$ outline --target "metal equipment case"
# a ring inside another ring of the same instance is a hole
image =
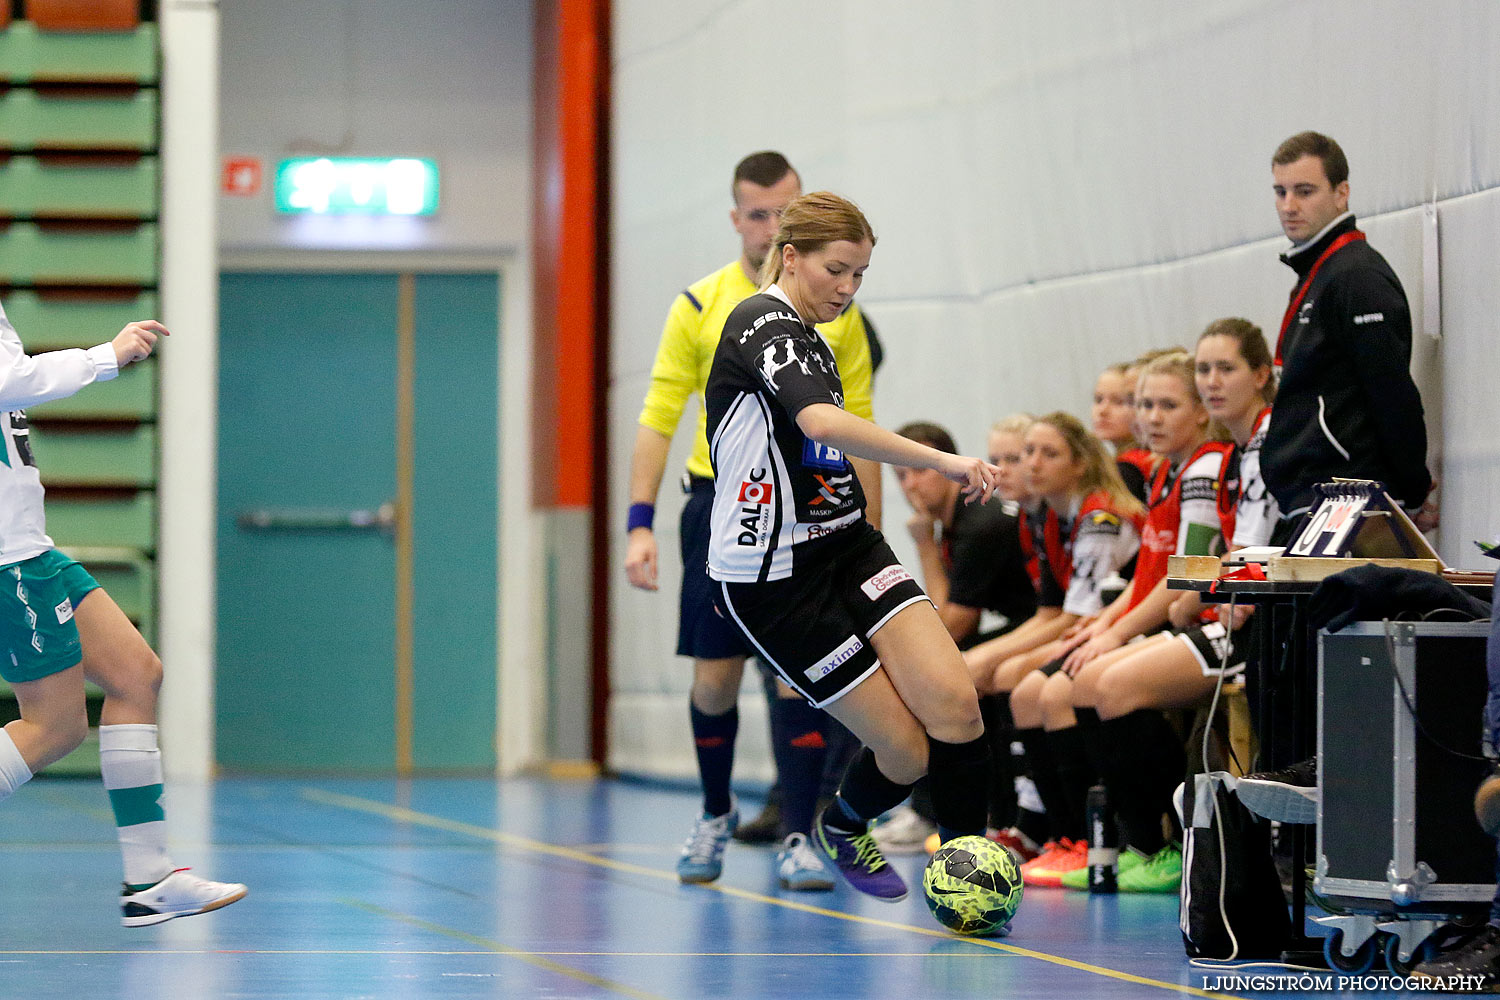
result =
[[[1496,846],[1479,828],[1472,811],[1472,795],[1489,766],[1478,758],[1487,688],[1485,651],[1489,622],[1457,623],[1363,622],[1318,637],[1318,752],[1320,783],[1314,891],[1333,906],[1350,912],[1318,919],[1333,929],[1324,951],[1335,968],[1366,971],[1382,949],[1392,970],[1404,972],[1427,956],[1433,931],[1455,915],[1486,914],[1495,890]]]

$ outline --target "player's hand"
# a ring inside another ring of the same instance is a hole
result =
[[[949,455],[939,471],[949,480],[960,484],[966,504],[977,500],[982,503],[987,502],[997,485],[1000,471],[997,467],[980,459],[953,455]]]
[[[1255,609],[1254,604],[1235,604],[1231,616],[1228,605],[1221,605],[1219,614],[1221,622],[1225,621],[1228,615],[1227,627],[1232,631],[1240,629],[1252,615]]]
[[[1173,626],[1180,631],[1191,628],[1198,620],[1203,610],[1202,602],[1195,593],[1189,592],[1178,597],[1169,605],[1168,616]]]
[[[652,529],[645,527],[637,527],[629,532],[625,567],[630,584],[639,589],[654,591],[658,589],[658,548]]]
[[[1106,629],[1071,652],[1064,662],[1062,670],[1068,677],[1075,677],[1082,668],[1100,656],[1121,646],[1122,642]]]
[[[143,320],[127,324],[111,341],[119,369],[146,358],[151,354],[159,336],[167,336],[170,332],[157,320]]]
[[[1426,533],[1436,530],[1440,525],[1439,479],[1434,477],[1431,486],[1422,506],[1413,518],[1414,523],[1419,531]]]

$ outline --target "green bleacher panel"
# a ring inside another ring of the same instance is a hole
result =
[[[151,84],[158,80],[159,68],[156,23],[146,22],[129,32],[42,32],[30,21],[17,20],[0,32],[0,80],[14,84],[67,83]]]
[[[86,491],[53,491],[46,497],[46,525],[48,534],[58,546],[110,547],[149,550],[155,548],[155,494],[151,491],[140,491],[132,494]]]
[[[64,162],[29,156],[16,156],[0,162],[0,217],[24,219],[64,218],[142,219],[155,217],[158,210],[158,161],[153,157],[139,157],[132,162],[88,161],[80,156]]]
[[[140,551],[121,547],[59,546],[60,551],[81,563],[132,621],[141,623],[154,619],[155,589],[155,573],[153,561]]]
[[[30,353],[72,347],[87,348],[109,341],[129,322],[157,317],[158,301],[155,291],[145,290],[123,296],[84,297],[69,295],[42,294],[32,290],[18,289],[5,294],[0,304]]]
[[[63,91],[37,92],[26,89],[11,89],[0,94],[0,148],[18,151],[29,150],[79,151],[84,150],[154,151],[158,144],[159,100],[155,89],[117,94],[92,94]]]
[[[156,427],[150,423],[114,428],[74,428],[65,423],[49,422],[31,427],[31,443],[45,486],[151,487],[155,482]]]
[[[47,227],[34,222],[12,222],[0,226],[0,283],[48,285],[148,285],[156,282],[158,254],[158,233],[156,224],[144,223],[124,229],[87,229],[68,227]]]
[[[156,362],[155,357],[131,364],[114,379],[89,385],[73,396],[28,408],[27,412],[35,421],[60,419],[81,420],[150,420],[156,416]]]

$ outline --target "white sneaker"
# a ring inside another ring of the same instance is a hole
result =
[[[891,812],[886,820],[872,828],[871,835],[885,854],[915,854],[924,851],[927,838],[937,832],[936,825],[919,814],[909,805],[901,805]]]
[[[186,867],[173,871],[157,883],[134,893],[126,889],[121,893],[122,925],[129,927],[151,925],[179,917],[204,913],[233,903],[246,895],[247,887],[243,884],[214,882],[191,875]]]
[[[778,853],[778,875],[781,888],[796,891],[825,891],[834,889],[834,879],[811,848],[805,833],[792,833],[784,840],[782,849]]]

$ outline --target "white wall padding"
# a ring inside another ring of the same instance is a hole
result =
[[[889,353],[877,383],[876,416],[887,427],[921,417],[948,425],[966,451],[979,452],[988,424],[1015,409],[1085,411],[1096,372],[1149,346],[1192,343],[1208,320],[1233,314],[1253,319],[1274,339],[1291,284],[1272,200],[1269,157],[1282,138],[1311,127],[1337,137],[1351,160],[1352,207],[1405,284],[1418,328],[1412,364],[1428,410],[1432,455],[1444,457],[1442,552],[1451,563],[1476,564],[1471,540],[1500,532],[1500,458],[1493,440],[1498,301],[1494,254],[1500,219],[1500,6],[1481,0],[1289,0],[998,2],[862,0],[723,2],[617,0],[615,7],[611,438],[614,545],[612,761],[619,768],[681,775],[693,769],[685,719],[689,664],[674,660],[677,492],[667,487],[659,497],[664,592],[650,596],[628,589],[621,567],[628,458],[656,340],[673,294],[739,253],[727,216],[732,165],[753,149],[780,148],[799,169],[807,189],[829,188],[859,201],[880,237],[860,300],[880,329]],[[1423,205],[1439,207],[1443,340],[1421,335]],[[898,554],[910,559],[905,506],[887,473],[887,529]],[[675,441],[669,480],[680,471],[689,423]],[[769,774],[765,759],[753,755],[737,775]]]

